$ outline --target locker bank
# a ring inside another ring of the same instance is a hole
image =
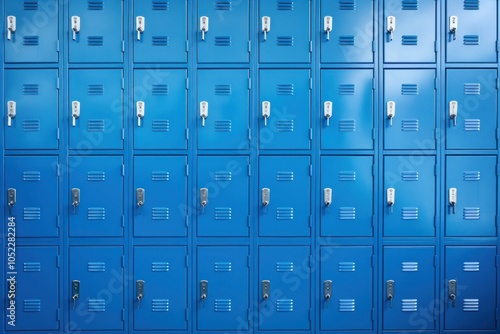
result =
[[[3,228],[1,270],[3,310],[0,333],[298,333],[396,333],[499,334],[498,210],[499,144],[498,93],[499,85],[498,0],[3,0],[0,23],[3,28],[1,63],[3,113],[0,173],[2,177]]]

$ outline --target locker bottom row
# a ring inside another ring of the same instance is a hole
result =
[[[443,258],[437,258],[435,246],[384,246],[381,256],[374,256],[373,246],[323,246],[313,250],[308,246],[259,246],[256,257],[250,255],[249,246],[198,246],[192,256],[186,246],[134,246],[129,259],[122,246],[70,246],[67,254],[62,255],[58,246],[19,246],[16,250],[16,274],[7,276],[7,292],[5,301],[7,312],[5,330],[35,330],[47,332],[78,331],[189,331],[247,332],[291,330],[316,331],[326,330],[375,332],[379,328],[386,330],[422,331],[455,330],[496,330],[497,296],[497,246],[445,246]],[[378,277],[377,263],[382,267],[382,282]],[[439,279],[440,272],[444,272],[444,282]]]

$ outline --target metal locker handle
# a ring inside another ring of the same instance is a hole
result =
[[[388,187],[386,196],[387,198],[387,204],[390,206],[391,214],[393,213],[393,210],[395,202],[395,188],[389,188]]]
[[[71,192],[72,205],[74,209],[74,214],[76,214],[76,207],[79,206],[80,202],[80,189],[78,188],[73,188]]]
[[[268,280],[262,280],[261,284],[262,296],[263,300],[265,300],[269,299],[270,295],[270,281]]]
[[[449,297],[452,301],[452,305],[453,309],[455,307],[455,303],[457,296],[457,281],[454,279],[448,281],[448,293]]]
[[[262,29],[264,36],[264,41],[268,40],[267,39],[267,34],[270,32],[271,28],[271,18],[268,16],[263,16],[262,19]]]
[[[395,31],[396,27],[396,17],[394,16],[388,16],[387,19],[387,31],[390,35],[390,39],[392,42],[393,38],[393,35]]]
[[[449,21],[449,26],[450,32],[453,36],[453,40],[456,40],[456,33],[458,29],[458,16],[450,16]]]
[[[270,116],[271,112],[271,105],[270,101],[263,101],[262,104],[262,115],[264,119],[264,126],[267,126],[267,121]]]
[[[200,283],[200,298],[203,302],[204,301],[208,298],[208,281],[206,280],[201,280]]]
[[[332,293],[332,281],[330,280],[325,280],[323,286],[324,298],[328,301],[330,300]]]
[[[10,40],[11,40],[12,32],[13,34],[16,30],[16,17],[11,15],[7,17],[7,39]]]
[[[7,104],[7,110],[8,124],[9,128],[12,124],[12,119],[14,119],[15,118],[17,113],[16,102],[14,101],[8,101]]]
[[[141,34],[144,33],[145,29],[145,17],[143,16],[137,16],[136,18],[136,22],[137,40],[141,41],[140,40],[141,38]]]
[[[396,114],[396,105],[395,101],[388,101],[387,104],[387,108],[386,112],[390,122],[390,126],[392,126],[393,122],[392,121]]]
[[[394,280],[388,280],[386,283],[386,294],[387,298],[390,302],[390,306],[392,309],[392,305],[395,293],[395,284]]]
[[[202,119],[202,124],[203,128],[205,126],[205,122],[206,118],[208,118],[209,109],[209,105],[207,101],[201,101],[200,104],[200,116]]]
[[[330,124],[330,119],[332,116],[333,112],[332,107],[333,109],[333,105],[332,101],[325,101],[324,104],[324,117],[325,117],[327,122],[327,126],[331,125]]]
[[[136,190],[136,194],[137,206],[139,210],[139,214],[142,207],[145,203],[145,189],[143,188],[137,188]]]
[[[200,203],[202,207],[203,213],[205,207],[208,203],[208,188],[201,188],[200,191]]]
[[[80,32],[81,23],[80,22],[80,17],[78,16],[72,16],[71,19],[71,27],[73,35],[73,40],[77,41],[76,40],[76,34]]]
[[[205,39],[205,35],[209,30],[209,17],[205,16],[201,16],[200,19],[200,28],[202,36],[202,37],[203,42]]]
[[[457,123],[458,109],[458,101],[457,101],[454,100],[449,102],[449,116],[453,121],[455,127]]]
[[[326,38],[328,42],[330,39],[330,33],[332,30],[332,20],[333,22],[332,16],[325,16],[324,19],[324,30],[326,33]]]
[[[145,102],[143,101],[137,101],[136,106],[136,114],[138,122],[138,127],[140,127],[142,118],[144,118],[145,114]]]
[[[453,214],[455,214],[457,201],[457,188],[450,188],[449,191],[449,204],[452,206]]]
[[[332,189],[330,188],[324,188],[324,203],[328,208],[332,203]]]
[[[73,280],[71,286],[71,290],[72,290],[71,294],[73,302],[73,308],[77,307],[76,306],[76,301],[79,299],[80,295],[80,281],[78,280]]]
[[[145,291],[145,281],[143,280],[137,280],[136,283],[136,298],[138,302],[138,308],[140,308],[141,302],[144,297]]]
[[[16,203],[16,189],[14,188],[9,188],[7,192],[7,202],[9,210],[9,215],[13,214],[12,213],[12,208]]]

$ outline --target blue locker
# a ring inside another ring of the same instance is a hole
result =
[[[249,298],[249,250],[247,246],[199,246],[197,252],[197,287],[195,296],[197,312],[197,330],[236,330],[248,330]]]
[[[134,156],[134,236],[139,237],[153,237],[186,236],[187,232],[187,158],[184,156]],[[140,192],[144,191],[142,200]]]
[[[321,62],[348,63],[369,63],[373,62],[374,56],[374,2],[366,1],[335,1],[321,0],[321,7],[320,28],[321,38]],[[326,20],[331,20],[331,28],[326,22]]]
[[[147,70],[134,70],[134,103],[133,110],[135,111],[132,116],[134,127],[134,149],[185,149],[187,146],[188,132],[187,125],[187,77],[186,70],[176,69],[147,69]],[[142,101],[142,118],[140,111]]]
[[[321,75],[321,107],[319,116],[321,121],[321,145],[322,149],[372,149],[374,144],[374,82],[373,71],[368,69],[350,69],[348,70],[322,70]]]
[[[446,192],[445,209],[446,236],[468,236],[472,237],[487,236],[497,236],[497,207],[498,203],[497,194],[497,156],[447,156],[446,161]],[[454,196],[451,192],[455,192]]]
[[[33,62],[45,63],[58,61],[59,42],[58,33],[58,28],[59,6],[63,6],[56,0],[49,0],[45,1],[5,1],[6,26],[7,34],[10,29],[8,29],[10,19],[15,19],[16,24],[15,31],[11,32],[11,39],[5,38],[5,63],[11,63],[16,62],[20,63]]]
[[[54,69],[38,69],[34,70],[18,69],[6,69],[5,74],[5,99],[4,103],[5,113],[5,149],[57,149],[59,141],[59,129],[58,98],[59,94],[58,71]]]
[[[69,275],[68,294],[70,298],[65,303],[69,313],[69,319],[72,327],[85,331],[112,330],[123,330],[124,310],[124,288],[133,281],[125,281],[123,273],[124,261],[123,248],[119,246],[70,246],[69,251]],[[74,288],[77,280],[79,288]]]
[[[435,149],[435,144],[436,113],[435,111],[436,101],[435,70],[430,69],[408,70],[396,69],[398,70],[385,70],[384,110],[383,114],[384,134],[384,149]]]
[[[466,0],[446,0],[446,15],[445,19],[446,25],[446,62],[496,62],[498,49],[497,42],[497,1]],[[456,20],[456,24],[452,23]]]
[[[94,1],[76,0],[68,1],[69,5],[68,33],[69,57],[69,63],[83,63],[122,62],[124,49],[123,38],[123,0],[98,0]],[[75,26],[75,19],[79,24]]]
[[[6,322],[13,320],[8,316],[12,312],[8,309],[15,301],[15,327],[7,324],[6,330],[38,330],[55,331],[59,330],[60,320],[58,314],[60,313],[59,296],[60,291],[59,280],[59,255],[57,246],[18,246],[16,250],[16,262],[17,268],[6,271],[6,297],[5,301],[6,313]],[[15,281],[15,283],[12,287],[15,292],[15,297],[11,299],[10,296],[11,284]],[[7,247],[7,253],[11,253],[13,250]],[[8,272],[17,272],[18,275],[12,275]],[[15,280],[10,280],[14,276]]]
[[[310,12],[311,0],[305,0],[286,1],[278,0],[274,1],[264,0],[259,0],[259,29],[258,33],[260,52],[260,63],[306,63],[310,62],[310,56],[312,49],[310,37]]]
[[[435,321],[433,315],[435,311],[435,251],[434,246],[385,246],[383,257],[383,285],[382,294],[383,330],[435,330]]]
[[[198,63],[248,63],[250,51],[249,28],[249,0],[231,1],[212,0],[208,1],[197,1],[198,14],[197,27],[197,41]],[[208,30],[202,22],[206,19],[208,20]]]
[[[445,292],[444,312],[445,316],[445,330],[493,330],[497,329],[496,319],[497,305],[496,299],[497,293],[497,251],[495,246],[447,246],[445,250],[445,284],[443,288]]]
[[[497,119],[498,115],[497,106],[497,94],[498,90],[497,83],[497,69],[448,69],[446,73],[446,93],[447,97],[446,114],[446,149],[497,149]]]
[[[247,156],[198,156],[198,191],[196,207],[197,217],[197,236],[248,236],[250,223],[249,206],[249,170],[250,172],[249,159]]]
[[[158,63],[171,62],[182,63],[187,61],[187,0],[153,0],[149,1],[139,0],[134,0],[134,23],[133,27],[134,51],[134,62],[139,63],[151,62]],[[143,30],[137,21],[144,17],[144,25]]]
[[[15,189],[16,199],[15,203],[8,208],[8,205],[5,206],[5,215],[16,218],[16,237],[56,237],[59,233],[59,215],[58,210],[59,206],[58,185],[59,178],[58,173],[58,158],[54,156],[10,156],[5,158],[5,185],[6,189]]]
[[[260,149],[310,149],[310,144],[312,131],[310,127],[310,104],[311,86],[310,71],[305,69],[292,69],[284,70],[282,69],[276,70],[265,69],[260,71],[260,101],[258,117],[259,117],[259,143]]]
[[[373,330],[373,322],[372,313],[374,308],[373,301],[373,250],[371,246],[322,246],[321,250],[320,301],[321,330]]]
[[[312,167],[309,156],[261,156],[259,159],[259,188],[260,192],[259,209],[259,236],[275,236],[279,237],[290,236],[310,236],[311,232],[312,224],[310,196],[311,192],[311,183]]]
[[[138,330],[183,330],[187,328],[187,252],[186,247],[180,246],[134,246],[134,286],[133,303],[128,304],[134,309],[134,322],[133,329]],[[142,291],[140,285],[143,280]]]
[[[311,326],[311,258],[309,246],[259,246],[259,296],[259,330],[309,330]]]
[[[435,169],[435,156],[386,156],[384,159],[384,186],[383,203],[384,225],[384,236],[408,236],[429,237],[435,235],[436,208],[435,201],[436,182]],[[389,193],[393,189],[394,198],[391,200]]]
[[[197,113],[198,141],[198,149],[247,149],[249,146],[249,96],[250,82],[248,70],[235,69],[225,70],[210,70],[198,70],[198,102],[196,108]],[[208,115],[204,115],[203,108],[207,108]]]
[[[374,180],[373,170],[374,165],[372,156],[321,156],[321,194],[319,198],[321,199],[321,236],[373,236],[373,202]],[[331,190],[331,201],[328,200],[328,194],[330,188]]]
[[[68,212],[69,216],[69,233],[71,237],[103,237],[122,236],[124,227],[123,204],[123,174],[124,168],[122,156],[95,156],[89,157],[71,156],[69,180],[70,188],[68,192],[69,204]]]
[[[69,149],[76,149],[85,154],[97,149],[121,149],[123,145],[123,72],[118,69],[99,70],[95,69],[69,69],[69,101],[67,119],[69,129]]]
[[[432,63],[436,61],[436,54],[437,50],[436,39],[436,1],[404,0],[400,1],[384,0],[384,61],[387,63]]]

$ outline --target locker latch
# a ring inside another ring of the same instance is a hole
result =
[[[140,40],[141,38],[141,34],[145,31],[145,17],[143,16],[137,16],[136,18],[136,22],[137,40],[141,41]]]
[[[143,101],[137,101],[136,106],[136,112],[138,123],[138,127],[142,126],[141,125],[141,119],[144,118],[145,114],[145,102]]]
[[[457,201],[457,188],[449,188],[449,203],[452,207],[453,214],[455,214]]]
[[[145,203],[145,189],[143,188],[137,188],[136,190],[136,194],[137,206],[140,214],[140,212],[142,207]]]
[[[328,208],[332,203],[332,189],[330,188],[324,188],[324,203]]]
[[[395,188],[388,188],[387,191],[387,203],[390,207],[391,215],[393,212],[393,210],[395,202]]]
[[[202,119],[202,124],[203,128],[205,125],[205,121],[207,117],[208,119],[208,112],[209,112],[208,108],[209,106],[207,101],[201,101],[200,104],[200,116]]]
[[[395,285],[394,280],[388,280],[386,283],[386,292],[387,298],[390,302],[390,307],[392,308],[393,301],[395,293]]]
[[[12,118],[13,120],[16,116],[16,102],[14,101],[8,101],[7,104],[7,110],[8,124],[9,128],[12,124]]]
[[[263,101],[262,104],[262,115],[264,119],[264,126],[267,126],[267,120],[270,116],[271,110],[271,105],[270,101]]]
[[[9,215],[13,214],[12,213],[12,208],[16,203],[16,189],[14,188],[9,188],[7,192],[7,202],[9,210]]]
[[[203,213],[205,207],[208,203],[208,188],[201,188],[200,191],[200,203],[202,207]]]
[[[454,100],[449,102],[449,116],[453,121],[455,127],[457,123],[458,109],[458,101],[457,101]]]
[[[270,203],[270,188],[262,188],[261,193],[261,198],[262,204],[264,207],[265,212],[266,214],[267,207]]]
[[[78,188],[73,188],[71,193],[72,201],[72,205],[74,209],[74,214],[76,214],[76,209],[78,205],[79,207],[80,201],[80,189]]]
[[[395,16],[388,16],[387,19],[387,31],[390,35],[390,39],[392,42],[393,38],[393,35],[396,28],[396,20]]]
[[[450,32],[453,36],[453,40],[456,40],[456,32],[458,28],[458,16],[450,16],[449,21],[449,26]]]
[[[324,297],[326,301],[329,301],[331,297],[332,293],[332,281],[330,280],[325,280],[323,286]]]
[[[77,120],[80,116],[80,102],[78,101],[72,101],[72,126],[75,127],[76,125],[76,118]]]
[[[78,280],[73,280],[71,286],[71,288],[72,292],[71,292],[73,303],[73,310],[76,306],[76,301],[79,299],[80,295],[80,281]]]
[[[78,16],[72,16],[71,19],[71,27],[73,36],[73,40],[76,40],[76,34],[80,32],[80,17]]]
[[[330,124],[330,119],[332,116],[333,110],[332,112],[333,105],[332,101],[325,101],[324,104],[324,117],[325,117],[327,122],[327,126],[331,125]]]
[[[449,298],[451,299],[453,308],[455,307],[455,303],[457,296],[457,281],[454,279],[448,281],[448,290]]]
[[[333,22],[332,16],[325,16],[324,19],[324,30],[326,33],[326,38],[328,42],[330,39],[330,33],[332,29],[332,20]]]
[[[10,40],[11,40],[11,36],[16,30],[16,17],[11,15],[7,17],[7,39]]]
[[[261,284],[262,296],[263,300],[265,300],[269,299],[270,295],[270,281],[268,280],[262,280]]]
[[[263,16],[262,19],[262,29],[264,36],[264,41],[268,40],[267,39],[267,34],[270,32],[271,28],[271,18],[268,16]]]
[[[145,281],[143,280],[137,280],[136,283],[136,298],[138,302],[138,308],[140,308],[141,302],[144,297],[145,283]]]
[[[200,19],[200,28],[202,36],[202,40],[205,40],[205,33],[207,33],[209,29],[209,18],[206,16],[201,16]]]
[[[208,298],[208,281],[206,280],[201,280],[200,283],[200,298],[203,302],[204,301]]]
[[[387,117],[388,117],[390,122],[390,126],[392,126],[393,120],[394,116],[395,118],[396,110],[396,105],[395,101],[388,101],[387,104]]]

